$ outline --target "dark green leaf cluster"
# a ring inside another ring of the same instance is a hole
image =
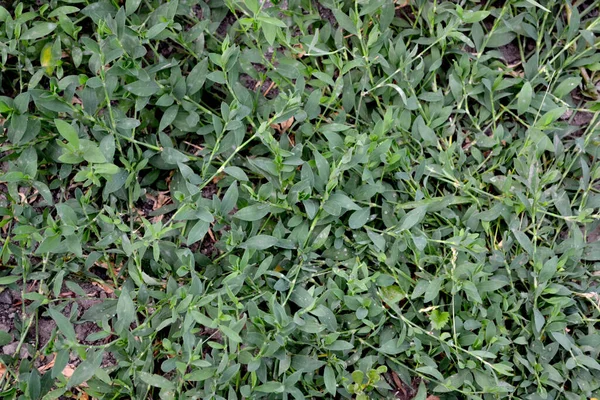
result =
[[[280,0],[99,0],[0,1],[0,238],[0,398],[69,399],[81,393],[97,399],[382,399],[386,398],[419,399],[584,399],[600,396],[600,161],[600,66],[598,1]]]

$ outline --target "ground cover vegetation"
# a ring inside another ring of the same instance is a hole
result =
[[[279,0],[209,0],[0,1],[0,235],[0,397],[26,399],[305,399],[586,399],[600,394],[600,242],[598,236],[600,198],[599,71],[600,2],[583,0],[440,1],[436,0]]]

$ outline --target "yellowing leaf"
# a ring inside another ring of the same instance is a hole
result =
[[[46,73],[51,74],[53,71],[55,62],[53,59],[52,50],[52,46],[51,44],[47,44],[42,50],[40,54],[40,65],[46,69]]]

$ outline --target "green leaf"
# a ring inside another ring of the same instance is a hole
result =
[[[207,78],[211,81],[216,82],[214,83],[225,84],[226,82],[226,76],[224,72],[222,71],[213,71],[207,75]]]
[[[259,392],[268,393],[282,393],[285,391],[285,387],[283,383],[277,382],[271,381],[273,382],[268,382],[264,384],[257,386],[255,390]]]
[[[133,14],[138,8],[141,3],[141,0],[126,0],[125,4],[126,14],[129,15]]]
[[[541,4],[534,0],[524,0],[531,4],[539,8],[548,13],[552,12],[551,11],[545,7],[541,5]]]
[[[134,118],[122,118],[124,119],[120,119],[117,123],[117,127],[121,129],[129,130],[137,128],[141,124],[140,121]]]
[[[27,387],[28,394],[28,398],[34,399],[38,399],[40,397],[41,387],[40,376],[39,371],[35,368],[33,368],[29,375]]]
[[[238,211],[233,217],[246,221],[256,221],[261,219],[267,215],[270,211],[270,206],[262,204],[256,204],[249,206],[245,207]]]
[[[125,86],[125,89],[131,93],[137,96],[142,96],[147,97],[156,94],[160,89],[157,83],[153,81],[140,81],[142,80],[131,83]]]
[[[8,332],[2,331],[0,329],[0,346],[3,346],[11,342],[12,342],[13,338],[12,337]]]
[[[466,23],[473,23],[481,21],[488,17],[490,13],[489,11],[478,11],[466,10],[462,15],[461,19]]]
[[[90,163],[106,163],[107,161],[99,146],[95,142],[89,141],[91,140],[82,139],[80,145],[80,150],[84,160]]]
[[[136,309],[132,299],[127,289],[123,288],[119,296],[117,304],[117,319],[118,323],[115,327],[116,331],[120,333],[129,329],[130,324],[135,321],[135,317]]]
[[[228,189],[222,199],[221,204],[221,213],[225,215],[232,211],[236,206],[239,195],[238,186],[235,181]]]
[[[431,312],[430,316],[430,320],[434,329],[439,330],[441,330],[448,323],[450,316],[451,315],[447,312],[441,312],[437,309],[436,309]]]
[[[530,82],[525,82],[521,90],[517,96],[517,111],[520,116],[525,113],[531,104],[533,91]]]
[[[560,107],[549,111],[540,117],[536,124],[537,127],[546,127],[548,126],[552,123],[557,120],[567,111],[567,107]]]
[[[199,381],[203,381],[214,376],[216,371],[216,368],[202,368],[204,369],[199,369],[188,374],[185,377],[186,380],[194,382]]]
[[[158,128],[159,132],[162,131],[172,123],[175,119],[177,115],[179,110],[179,106],[177,105],[173,105],[166,110],[162,117]]]
[[[394,304],[400,301],[405,298],[405,296],[401,289],[398,285],[391,285],[384,287],[380,288],[382,298],[386,303],[390,304]]]
[[[367,207],[356,211],[352,213],[349,219],[349,227],[352,229],[358,229],[365,225],[368,221],[370,216],[370,208]]]
[[[562,98],[571,92],[580,85],[582,81],[582,77],[569,77],[561,82],[554,90],[553,94],[558,98]]]
[[[175,388],[174,383],[160,375],[147,373],[142,371],[143,372],[139,372],[139,378],[145,383],[151,386],[157,387],[163,389],[173,390]]]
[[[61,234],[55,234],[47,237],[42,241],[38,247],[35,252],[36,254],[53,253],[55,254],[60,245],[61,239]]]
[[[519,230],[513,230],[512,232],[518,242],[521,246],[528,254],[533,255],[534,251],[534,247],[531,241],[528,236],[521,231]]]
[[[325,347],[328,349],[334,351],[344,351],[351,350],[355,347],[352,344],[346,341],[342,340],[336,340],[331,344]]]
[[[411,229],[413,227],[421,221],[425,215],[427,211],[427,206],[420,206],[408,212],[401,220],[398,230],[399,232]]]
[[[279,242],[277,238],[267,235],[257,235],[250,238],[244,243],[240,247],[242,248],[260,250],[264,250],[273,246]]]
[[[208,59],[204,58],[202,61],[195,65],[186,79],[187,91],[188,95],[190,96],[198,92],[203,86],[205,82],[208,71]]]
[[[539,334],[542,330],[545,323],[545,319],[542,313],[536,308],[533,309],[534,315],[534,325],[535,329]]]
[[[57,129],[60,135],[64,138],[72,145],[76,148],[79,148],[79,139],[78,134],[75,128],[71,125],[66,122],[59,119],[55,119],[54,122]]]
[[[336,392],[337,384],[334,369],[328,365],[324,367],[324,380],[326,391],[330,394],[335,396]]]
[[[426,292],[425,291],[424,302],[427,303],[433,301],[439,295],[444,279],[443,277],[438,277],[430,281]]]
[[[262,22],[261,27],[262,31],[268,44],[272,46],[274,44],[276,37],[278,29],[278,27],[272,24],[266,22]]]
[[[229,339],[234,342],[238,343],[242,343],[242,339],[239,335],[239,334],[229,327],[224,325],[219,325],[219,330]]]
[[[224,170],[225,173],[240,181],[249,181],[249,179],[245,172],[240,168],[238,167],[229,166],[231,167],[226,167]]]
[[[359,385],[363,383],[364,379],[364,374],[363,372],[359,370],[356,370],[351,373],[352,380]]]
[[[66,338],[68,340],[73,343],[77,342],[76,334],[72,324],[71,323],[68,318],[54,308],[49,308],[48,312],[50,316],[56,323],[59,332],[63,334]]]
[[[171,147],[167,147],[162,150],[161,157],[165,163],[170,164],[176,165],[179,163],[185,163],[189,161],[189,157],[179,151]]]
[[[210,227],[210,223],[206,221],[202,220],[198,220],[190,230],[187,236],[186,244],[189,246],[197,242],[202,240],[208,231]]]
[[[347,15],[337,8],[333,8],[332,11],[340,27],[352,34],[358,35],[358,31],[356,26],[354,22]]]
[[[38,22],[34,26],[21,34],[20,40],[35,40],[43,37],[49,34],[55,30],[57,26],[56,24],[47,22]]]
[[[9,285],[22,279],[22,277],[18,276],[3,276],[5,277],[0,277],[0,285]]]

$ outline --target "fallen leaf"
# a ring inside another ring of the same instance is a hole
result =
[[[68,364],[63,370],[62,373],[66,378],[70,378],[73,374],[75,370],[76,369],[72,366]]]
[[[109,294],[110,294],[114,293],[114,289],[106,284],[104,283],[92,281],[91,284],[100,288],[105,292]]]
[[[52,368],[54,366],[56,357],[55,355],[52,360],[48,363],[38,368],[38,371],[41,373]]]
[[[280,123],[274,124],[270,126],[281,134],[285,132],[291,127],[295,120],[293,116],[287,120]]]

